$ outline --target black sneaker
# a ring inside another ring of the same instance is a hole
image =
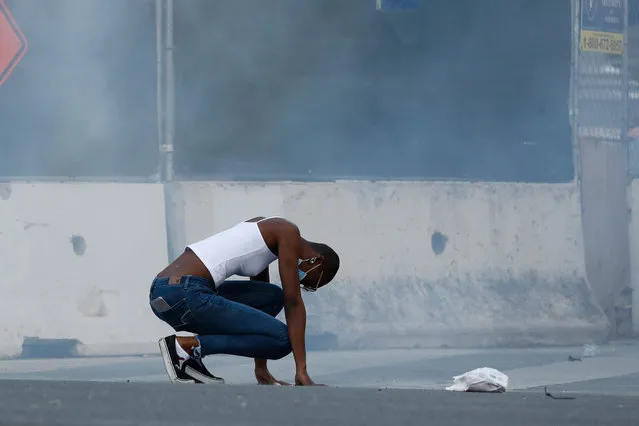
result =
[[[176,349],[176,335],[172,335],[159,339],[158,342],[163,359],[166,371],[170,379],[174,383],[191,383],[196,382],[196,380],[184,372],[185,360],[178,355]]]
[[[203,362],[201,358],[194,356],[185,361],[183,365],[183,369],[184,373],[193,378],[196,382],[200,383],[209,384],[224,384],[225,382],[223,378],[214,375],[208,371]]]

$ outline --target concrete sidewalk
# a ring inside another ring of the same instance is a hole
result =
[[[436,350],[401,350],[308,352],[309,373],[315,381],[335,387],[426,389],[441,389],[450,384],[453,376],[478,367],[494,367],[509,376],[509,390],[522,390],[553,386],[595,393],[612,393],[628,395],[639,395],[639,341],[614,342],[598,348],[591,356],[584,357],[584,347],[469,350],[440,349]],[[0,361],[0,379],[129,382],[145,382],[149,383],[168,382],[161,359],[157,356],[136,357],[49,359]],[[255,384],[252,359],[226,356],[211,356],[204,360],[212,372],[225,378],[228,385]],[[294,364],[291,355],[283,359],[269,363],[272,374],[282,380],[292,381]],[[568,361],[570,356],[583,358],[579,361]]]

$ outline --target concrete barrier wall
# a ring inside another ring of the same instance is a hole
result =
[[[330,243],[341,254],[342,268],[334,283],[316,294],[307,294],[310,332],[335,334],[341,347],[470,346],[504,344],[570,344],[605,338],[609,323],[592,296],[585,273],[578,189],[573,185],[474,184],[464,183],[386,183],[352,182],[302,184],[290,183],[208,183],[163,185],[141,184],[12,183],[0,185],[0,282],[4,305],[0,312],[0,356],[18,355],[26,338],[78,339],[80,354],[114,354],[156,351],[155,340],[171,330],[153,316],[146,301],[151,278],[166,265],[168,255],[165,221],[169,219],[173,255],[183,250],[185,244],[255,215],[282,215],[298,223],[305,237]],[[165,217],[164,196],[172,201]],[[278,278],[276,266],[271,277]]]
[[[609,331],[609,323],[596,301],[585,277],[584,252],[578,187],[574,184],[554,185],[472,183],[379,183],[357,182],[321,183],[184,183],[172,189],[175,225],[174,246],[179,252],[185,244],[255,215],[280,215],[296,221],[306,238],[326,242],[335,247],[342,259],[342,267],[333,285],[315,294],[306,295],[311,327],[315,332],[336,333],[342,347],[433,346],[466,346],[508,344],[576,344],[603,339]]]
[[[110,353],[137,352],[140,343],[150,343],[167,330],[153,315],[148,307],[148,290],[153,277],[167,262],[163,186],[147,184],[101,184],[13,183],[0,185],[0,292],[3,304],[0,314],[0,356],[13,356],[19,354],[25,338],[36,337],[43,339],[77,339],[82,343],[78,350],[83,353]]]

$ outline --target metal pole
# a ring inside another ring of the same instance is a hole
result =
[[[156,89],[157,115],[158,159],[158,170],[162,181],[163,175],[162,171],[164,162],[162,148],[164,141],[164,74],[163,69],[164,65],[163,56],[163,7],[162,0],[155,0],[156,18],[156,63],[157,67],[156,72],[157,85]]]
[[[572,39],[571,58],[570,85],[569,103],[570,105],[570,116],[572,131],[573,159],[575,174],[575,178],[577,182],[581,181],[581,152],[579,132],[579,115],[578,111],[579,107],[578,96],[579,63],[580,41],[581,34],[580,31],[580,25],[581,5],[580,0],[571,0],[572,11],[571,18]]]
[[[174,169],[173,160],[175,129],[175,88],[173,55],[174,39],[173,35],[174,15],[174,0],[161,0],[165,5],[164,28],[164,98],[164,125],[163,142],[161,146],[162,158],[162,175],[165,207],[167,247],[168,259],[171,263],[179,254],[179,248],[185,245],[180,243],[184,234],[182,222],[181,205],[181,192],[178,184],[174,183]]]
[[[166,51],[166,123],[164,144],[161,150],[165,153],[164,170],[164,181],[169,182],[173,181],[174,177],[173,157],[174,147],[175,125],[175,101],[174,90],[175,86],[174,75],[173,48],[174,47],[173,32],[174,4],[174,0],[166,0],[166,31],[165,35]]]

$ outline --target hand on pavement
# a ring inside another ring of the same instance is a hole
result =
[[[310,377],[307,372],[297,372],[295,378],[295,385],[298,386],[325,386],[327,385],[320,384],[316,384]]]

